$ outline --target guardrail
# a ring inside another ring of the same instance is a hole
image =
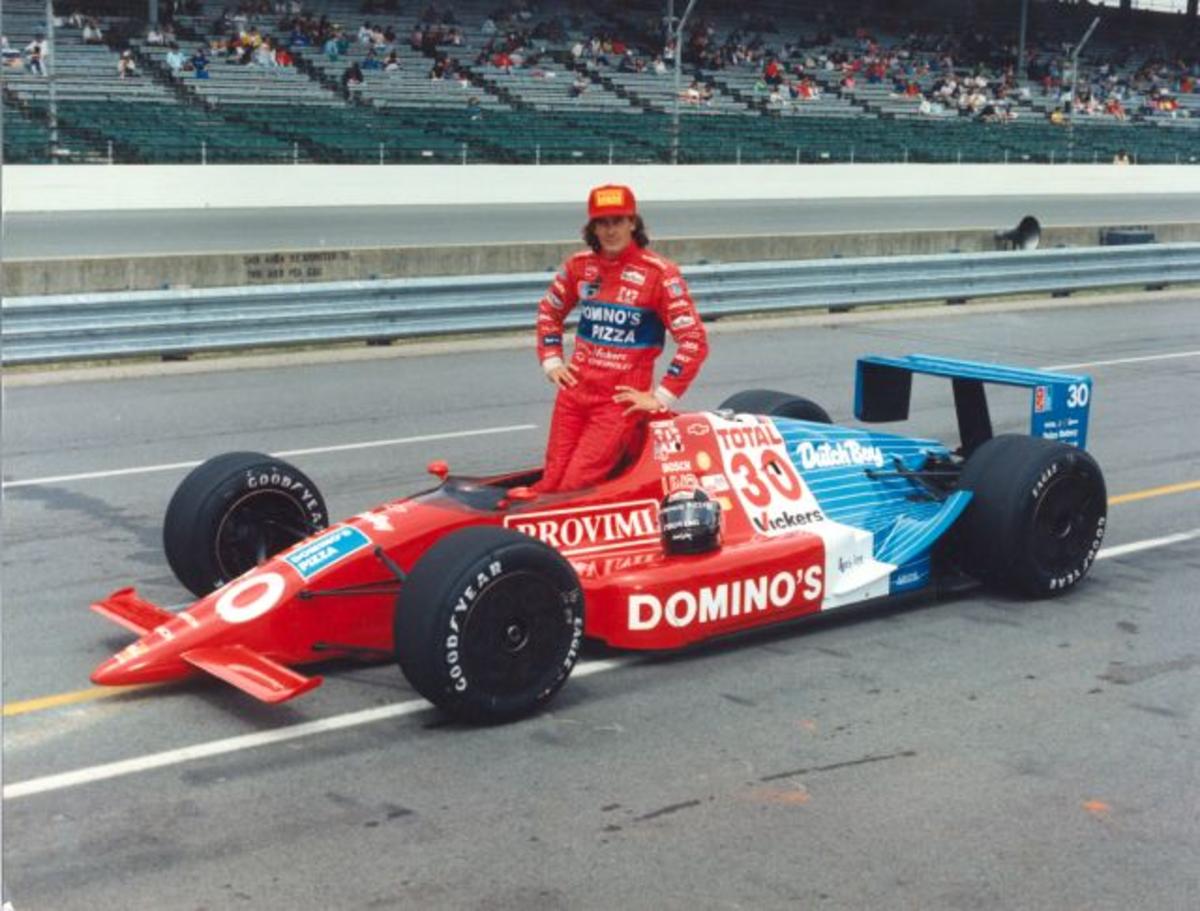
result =
[[[193,352],[354,340],[381,341],[427,335],[533,328],[535,304],[549,282],[549,273],[202,289],[19,297],[3,301],[0,337],[4,365],[152,355],[183,356]],[[862,305],[976,298],[1032,292],[1066,292],[1101,287],[1158,286],[1200,281],[1200,242],[1098,248],[704,265],[683,270],[705,317],[809,308],[844,309]]]

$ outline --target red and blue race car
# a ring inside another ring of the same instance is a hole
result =
[[[456,718],[497,722],[528,714],[549,701],[571,674],[585,637],[624,649],[668,650],[848,606],[981,584],[1034,597],[1057,595],[1074,587],[1088,573],[1105,531],[1107,499],[1102,472],[1085,448],[1092,383],[1088,377],[921,356],[861,358],[857,364],[855,414],[865,424],[907,419],[914,373],[951,379],[961,439],[959,445],[835,425],[817,403],[784,393],[754,389],[731,396],[718,411],[673,414],[647,423],[644,436],[601,485],[577,491],[538,495],[531,488],[541,469],[477,478],[453,477],[441,461],[429,466],[441,483],[427,492],[394,500],[331,526],[318,488],[303,472],[272,456],[241,452],[218,456],[197,467],[179,486],[167,510],[164,531],[165,554],[178,579],[200,599],[174,614],[123,588],[91,606],[140,638],[97,668],[91,679],[104,686],[169,681],[205,671],[268,703],[291,699],[322,682],[294,668],[330,658],[394,656],[415,690]],[[989,383],[1030,389],[1031,435],[993,435],[984,388]],[[675,536],[665,518],[675,503],[709,502],[718,524],[707,535]]]

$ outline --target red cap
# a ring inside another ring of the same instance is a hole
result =
[[[635,197],[631,189],[627,186],[615,185],[604,185],[591,190],[588,200],[588,215],[589,221],[594,219],[613,216],[632,216],[637,214]]]

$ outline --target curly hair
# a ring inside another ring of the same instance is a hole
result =
[[[640,248],[648,247],[650,240],[643,220],[640,215],[633,215],[634,220],[633,241]],[[594,221],[589,220],[582,230],[583,241],[597,254],[602,250],[594,225]]]

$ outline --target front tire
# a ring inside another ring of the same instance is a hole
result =
[[[502,723],[530,714],[548,702],[565,683],[578,658],[583,632],[583,597],[575,572],[567,561],[549,546],[516,531],[490,526],[465,528],[442,537],[421,556],[402,588],[394,614],[395,652],[401,670],[417,692],[453,717],[470,722]]]
[[[163,539],[167,561],[180,583],[201,598],[284,549],[328,526],[327,510],[321,492],[307,476],[289,463],[265,454],[250,452],[235,452],[214,457],[194,469],[178,486],[168,506],[164,520]]]
[[[755,414],[804,420],[827,424],[832,424],[832,419],[826,410],[814,401],[788,393],[761,389],[752,389],[736,393],[725,400],[720,406],[720,410],[731,410],[738,413]]]
[[[986,442],[968,458],[958,486],[975,494],[955,529],[956,552],[961,566],[970,574],[996,588],[1035,598],[1057,596],[1082,581],[1098,553],[1106,529],[1107,497],[1103,474],[1093,457],[1086,451],[1053,441],[1017,435],[1001,435]]]

